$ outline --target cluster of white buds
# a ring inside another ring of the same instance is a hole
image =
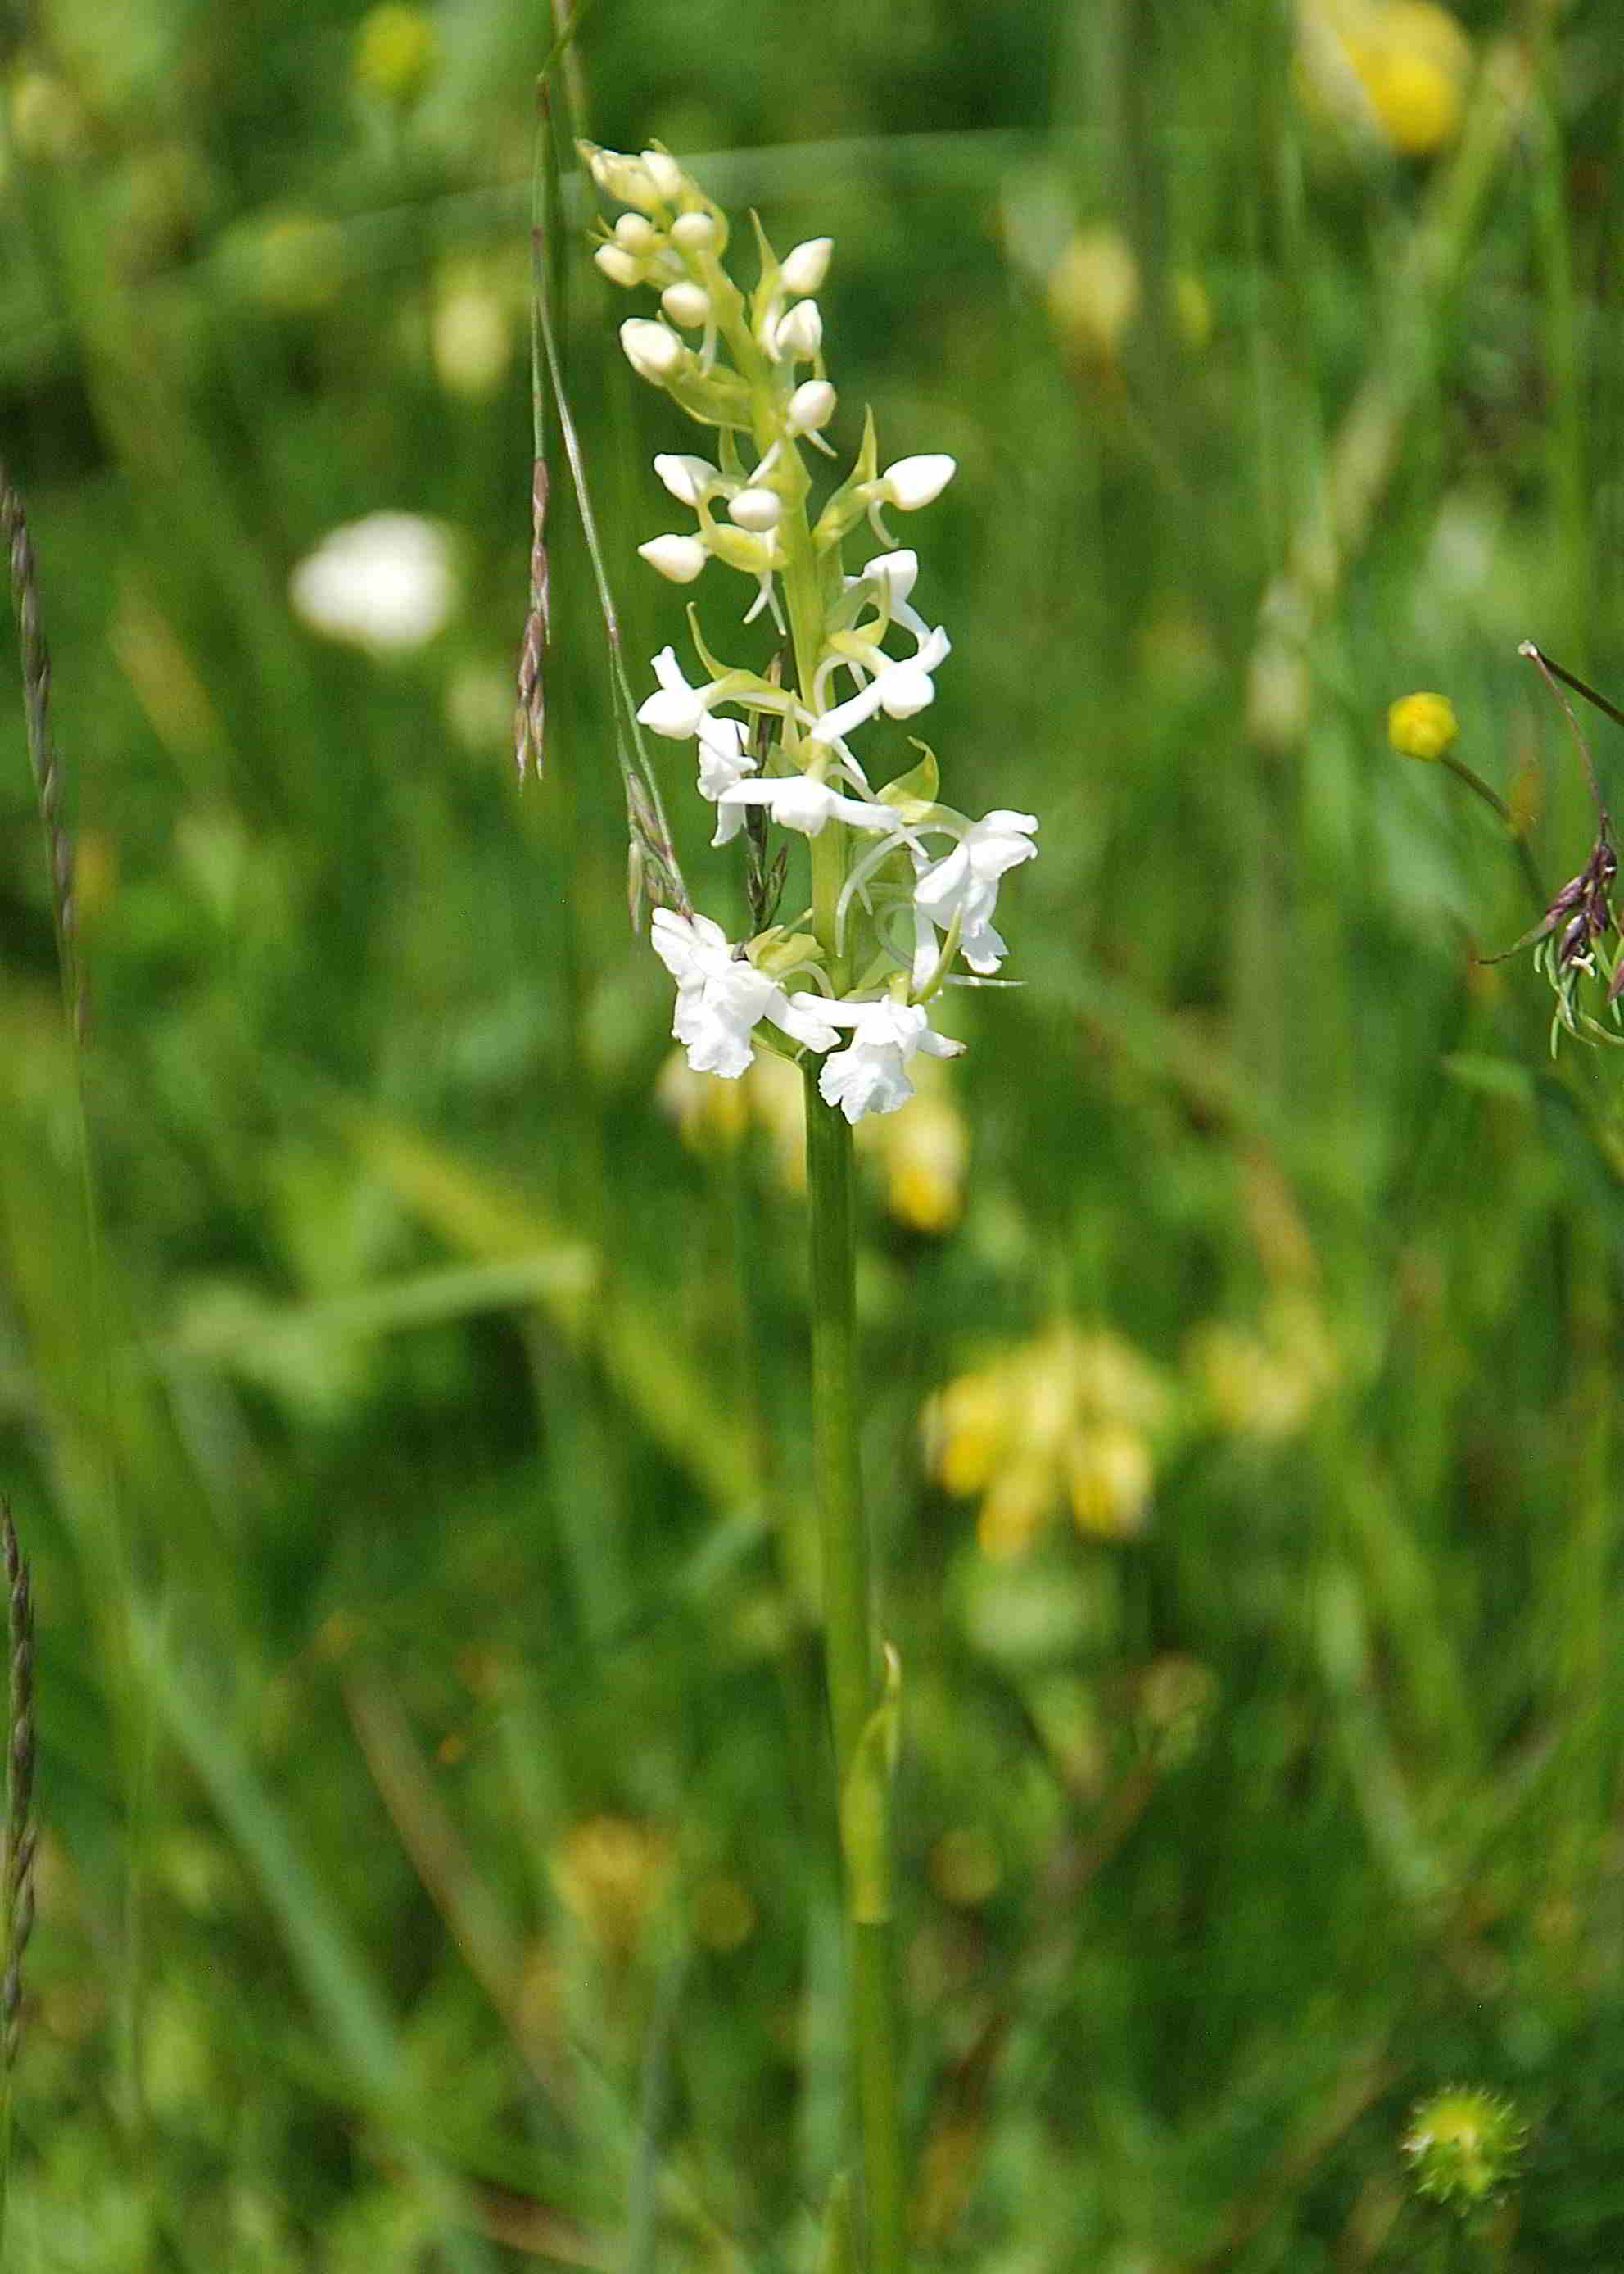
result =
[[[916,762],[876,792],[850,739],[875,719],[909,720],[928,706],[951,642],[913,606],[918,558],[896,546],[883,513],[913,513],[935,501],[956,471],[951,456],[922,454],[880,466],[871,416],[851,471],[815,508],[805,446],[834,457],[825,436],[838,403],[825,370],[820,292],[831,264],[831,240],[810,238],[779,260],[756,223],[760,280],[747,297],[726,270],[726,219],[665,149],[629,155],[581,146],[598,188],[627,207],[597,243],[596,263],[617,285],[656,290],[662,314],[623,322],[620,341],[632,368],[718,437],[715,457],[658,456],[654,471],[695,525],[654,538],[638,550],[670,582],[692,584],[714,559],[756,586],[744,621],[769,613],[783,647],[767,671],[718,661],[688,614],[703,678],[691,684],[670,646],[653,659],[657,687],[637,715],[653,734],[697,745],[698,793],[716,809],[715,845],[746,837],[755,937],[735,945],[714,922],[680,907],[656,910],[652,941],[679,989],[673,1030],[695,1069],[737,1079],[761,1044],[792,1057],[819,1053],[821,1096],[850,1120],[896,1110],[914,1094],[906,1067],[916,1053],[955,1056],[964,1046],[933,1031],[926,1007],[950,984],[989,984],[1006,953],[992,919],[1002,876],[1035,853],[1034,816],[1000,809],[975,821],[941,802],[936,757],[915,741]],[[793,921],[776,921],[784,864],[766,856],[769,824],[810,840],[811,901]],[[849,576],[840,559],[844,540],[865,522],[885,548]]]

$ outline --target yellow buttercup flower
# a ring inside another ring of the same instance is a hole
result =
[[[1472,59],[1470,41],[1458,19],[1436,0],[1303,0],[1299,11],[1304,72],[1312,94],[1331,110],[1360,119],[1406,157],[1429,157],[1449,145],[1460,129]]]
[[[1388,739],[1396,752],[1426,762],[1436,762],[1453,746],[1458,736],[1458,719],[1453,705],[1446,697],[1432,692],[1417,692],[1393,702],[1387,712]]]
[[[1017,1556],[1029,1546],[1058,1506],[1068,1506],[1079,1531],[1094,1537],[1121,1538],[1139,1531],[1146,1521],[1154,1478],[1154,1440],[1166,1414],[1166,1394],[1154,1368],[1123,1340],[1105,1330],[1086,1333],[1064,1323],[950,1382],[928,1406],[924,1420],[931,1470],[948,1490],[961,1497],[981,1497],[977,1537],[985,1554],[1001,1561]]]

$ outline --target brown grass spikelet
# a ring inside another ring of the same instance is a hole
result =
[[[0,1543],[6,1580],[9,1666],[4,1874],[4,1969],[0,1976],[0,2052],[7,2072],[15,2065],[20,2042],[21,1964],[34,1918],[34,1864],[36,1833],[32,1818],[34,1751],[34,1609],[29,1567],[21,1554],[9,1507],[0,1502]]]
[[[76,938],[76,915],[73,890],[74,847],[63,812],[62,772],[54,742],[50,711],[51,665],[41,617],[36,566],[22,498],[5,467],[0,465],[0,529],[6,548],[21,663],[26,739],[50,870],[53,915],[64,986],[71,1002],[76,1033],[82,1041],[86,1023],[86,1001]]]
[[[642,936],[645,901],[688,915],[693,911],[664,815],[634,768],[623,767],[628,826],[628,908],[634,936]]]
[[[538,456],[532,465],[532,541],[530,568],[529,608],[523,629],[518,668],[515,732],[515,757],[519,777],[523,783],[532,762],[539,779],[544,764],[545,707],[545,668],[550,634],[550,569],[546,538],[549,479],[545,460]]]

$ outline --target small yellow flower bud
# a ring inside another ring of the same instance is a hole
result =
[[[356,81],[365,91],[405,108],[417,101],[431,84],[440,67],[440,51],[438,34],[428,11],[397,0],[384,0],[364,17],[357,32],[353,65]]]
[[[1432,692],[1417,692],[1396,700],[1389,708],[1387,715],[1388,740],[1395,752],[1425,762],[1435,762],[1443,757],[1458,738],[1458,721],[1453,705],[1447,697]]]

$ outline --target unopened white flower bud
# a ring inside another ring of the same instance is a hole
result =
[[[629,319],[620,326],[620,338],[628,361],[638,374],[655,384],[663,384],[680,366],[688,352],[676,335],[664,324],[652,320]]]
[[[833,417],[837,403],[836,391],[827,380],[809,379],[795,388],[787,403],[787,423],[792,433],[816,433],[827,426]]]
[[[607,195],[648,214],[664,200],[652,173],[642,159],[598,147],[590,147],[587,162],[595,184]]]
[[[629,253],[639,257],[655,251],[659,242],[659,233],[650,220],[641,213],[628,212],[619,216],[613,226],[613,234],[616,243]]]
[[[712,250],[717,247],[720,235],[718,224],[712,215],[702,211],[690,211],[678,216],[673,222],[670,233],[672,242],[682,251],[693,254]]]
[[[605,275],[619,286],[629,289],[642,282],[642,267],[639,261],[618,245],[604,244],[597,247],[593,256],[596,264]]]
[[[671,495],[684,504],[695,508],[712,492],[721,479],[715,466],[696,456],[661,453],[653,459],[654,472]]]
[[[661,295],[661,307],[672,321],[688,329],[698,329],[709,320],[711,311],[710,297],[701,286],[688,281],[681,281],[667,286]]]
[[[729,517],[739,527],[756,532],[767,532],[776,528],[782,516],[782,501],[775,493],[764,487],[746,487],[736,494],[728,506]]]
[[[833,241],[828,237],[801,242],[793,249],[782,263],[781,273],[785,292],[789,297],[810,296],[820,290],[827,274]]]
[[[956,461],[946,454],[927,454],[906,457],[885,469],[882,479],[882,492],[886,500],[901,511],[913,511],[931,503],[942,492],[956,472]]]
[[[779,357],[789,361],[809,360],[817,355],[822,341],[822,318],[815,299],[802,299],[791,307],[778,321],[774,335],[774,345]]]
[[[638,553],[662,576],[676,584],[688,584],[695,580],[704,568],[709,556],[703,544],[695,537],[667,533],[638,546]]]
[[[674,202],[683,188],[685,177],[676,160],[666,152],[647,148],[641,154],[642,162],[662,200],[668,203]]]

